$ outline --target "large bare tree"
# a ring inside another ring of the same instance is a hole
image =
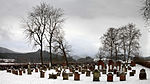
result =
[[[34,45],[37,46],[37,45],[40,46],[40,52],[41,62],[43,65],[43,56],[42,52],[43,50],[44,34],[46,29],[49,25],[46,24],[49,22],[49,21],[47,17],[49,17],[49,12],[50,10],[47,4],[45,3],[40,3],[42,4],[36,6],[36,8],[35,6],[31,12],[30,11],[26,20],[25,21],[25,25],[27,25],[23,28],[25,28],[25,32],[28,39],[32,42],[34,42]]]
[[[46,29],[46,33],[44,34],[48,45],[47,47],[49,48],[49,52],[51,65],[53,65],[52,60],[52,48],[54,47],[53,44],[54,40],[53,39],[55,32],[56,34],[58,30],[59,31],[61,28],[62,24],[64,21],[63,14],[64,16],[63,10],[60,8],[49,7],[50,9],[48,19],[48,24],[47,22],[48,28]]]
[[[117,41],[117,36],[118,32],[117,34],[117,29],[113,28],[109,28],[107,32],[101,37],[102,43],[105,48],[107,48],[107,51],[110,52],[110,58],[113,59],[114,52],[116,52],[115,49],[116,48],[118,47],[117,44],[118,46]]]
[[[127,32],[126,30],[127,34],[127,39],[128,37],[127,42],[127,64],[129,60],[129,57],[133,57],[130,55],[135,55],[133,54],[137,53],[137,50],[138,52],[140,47],[139,40],[139,39],[141,35],[140,30],[136,28],[134,24],[128,24],[127,27]]]
[[[124,26],[118,29],[119,31],[119,35],[118,36],[120,40],[120,47],[123,51],[124,59],[122,60],[126,61],[126,57],[127,53],[126,55],[127,49],[127,38],[128,40],[127,33],[127,28],[128,27]]]

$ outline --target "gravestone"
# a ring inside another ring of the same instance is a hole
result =
[[[57,74],[49,74],[49,79],[57,79]]]
[[[77,72],[75,72],[74,75],[74,80],[79,81],[80,79],[80,74]]]
[[[90,76],[90,70],[87,70],[86,72],[86,76]]]
[[[111,60],[109,60],[108,63],[108,72],[113,72],[114,64],[115,63]]]
[[[120,81],[126,81],[126,73],[122,72],[120,75]]]
[[[128,68],[128,70],[131,70],[132,69],[129,65]]]
[[[121,68],[121,61],[117,61],[116,64],[116,68],[119,72]]]
[[[129,72],[130,76],[134,76],[134,72]]]
[[[22,75],[22,71],[23,70],[19,69],[19,75]]]
[[[133,61],[131,61],[130,66],[134,67],[135,65],[136,67],[136,63]]]
[[[28,75],[29,75],[33,74],[31,72],[31,66],[29,62],[27,71]]]
[[[63,80],[68,80],[69,76],[68,78],[68,73],[66,73],[65,69],[62,74],[63,78]]]
[[[36,66],[35,71],[36,72],[38,72],[38,68]]]
[[[117,71],[116,75],[117,73],[117,77],[120,77],[120,71]]]
[[[45,76],[45,72],[41,70],[40,73],[40,78],[44,78]]]
[[[105,66],[104,67],[104,62],[101,60],[99,60],[97,64],[98,64],[98,68],[101,72],[103,70]]]
[[[98,69],[95,69],[93,72],[93,81],[101,81],[99,80],[100,74],[100,73]]]
[[[108,73],[107,76],[107,81],[109,82],[113,82],[113,74],[112,73]]]
[[[141,80],[146,80],[147,79],[147,75],[145,71],[145,69],[141,69],[140,71],[139,78]]]

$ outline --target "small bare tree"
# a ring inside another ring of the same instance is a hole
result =
[[[96,57],[100,59],[101,61],[103,57],[104,58],[106,56],[105,52],[104,47],[100,47],[97,54],[96,53]]]
[[[64,54],[63,55],[67,66],[69,66],[68,59],[67,61],[67,56],[69,56],[70,51],[70,47],[72,46],[68,45],[68,44],[65,39],[64,36],[64,32],[62,30],[58,30],[56,34],[55,32],[54,42],[55,40],[54,48],[55,52],[60,55]]]
[[[27,19],[25,22],[25,25],[24,29],[25,27],[25,32],[28,39],[32,42],[34,42],[34,45],[37,46],[37,45],[40,46],[40,52],[41,62],[43,65],[43,56],[42,52],[43,48],[44,36],[45,31],[47,27],[48,20],[47,16],[48,18],[49,8],[48,10],[48,5],[44,4],[46,3],[41,3],[41,4],[36,6],[36,7],[33,8],[33,11],[29,12]]]

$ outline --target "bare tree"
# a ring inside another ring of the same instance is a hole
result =
[[[48,5],[44,4],[46,3],[40,3],[42,4],[38,5],[35,7],[33,9],[30,13],[29,11],[29,14],[26,21],[25,20],[25,25],[27,25],[23,28],[25,28],[25,32],[27,37],[30,41],[34,42],[34,45],[37,46],[37,45],[40,46],[40,52],[41,62],[43,65],[43,55],[42,53],[43,49],[44,35],[45,31],[48,26],[47,27],[48,19],[48,14],[49,12]]]
[[[100,60],[106,56],[104,47],[100,47],[97,54],[96,53],[96,57],[100,59]]]
[[[148,21],[149,21],[150,17],[150,0],[144,0],[144,5],[141,10],[143,11],[143,14],[142,14],[145,20]]]
[[[107,51],[110,52],[110,58],[113,59],[114,52],[116,52],[114,51],[115,50],[115,46],[117,48],[117,45],[119,45],[117,44],[117,35],[118,33],[117,33],[117,29],[114,28],[109,28],[108,31],[106,32],[106,34],[103,35],[101,39],[102,40],[102,43],[104,47],[107,48]],[[117,45],[116,45],[117,44]]]
[[[126,57],[127,53],[126,55],[127,47],[127,38],[128,40],[127,33],[127,28],[128,27],[124,26],[120,28],[119,29],[119,35],[118,36],[120,40],[120,47],[123,51],[124,59],[122,60],[126,61]]]
[[[62,55],[63,54],[65,61],[67,66],[69,66],[67,58],[68,55],[69,57],[70,49],[71,46],[69,45],[68,44],[65,39],[64,36],[64,32],[62,30],[58,30],[56,34],[55,32],[54,42],[55,41],[54,49],[57,54]]]
[[[128,24],[127,27],[127,38],[128,36],[127,45],[127,64],[130,56],[131,58],[131,54],[135,54],[138,50],[139,52],[140,45],[139,47],[140,43],[139,45],[139,39],[141,35],[140,30],[136,28],[134,24]]]
[[[54,42],[53,38],[55,33],[58,33],[55,31],[59,31],[57,30],[61,29],[61,26],[64,21],[63,14],[64,16],[63,10],[61,8],[57,8],[59,9],[53,7],[49,7],[50,11],[49,12],[48,21],[47,26],[48,24],[48,28],[46,29],[46,33],[44,34],[47,42],[48,44],[50,58],[51,66],[53,64],[52,61],[52,48],[54,47],[52,43]]]

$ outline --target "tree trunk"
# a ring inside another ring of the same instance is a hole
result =
[[[52,57],[52,48],[51,50],[52,46],[51,44],[52,40],[52,37],[50,37],[49,48],[50,54],[49,52],[50,58],[50,62],[52,67],[53,66]]]
[[[129,44],[129,48],[128,53],[127,62],[128,64],[130,54],[130,50],[131,44]]]
[[[124,36],[123,38],[123,42],[124,54],[124,61],[126,61],[126,52],[125,45]]]
[[[41,50],[40,51],[41,63],[43,66],[43,45],[41,41]]]
[[[118,54],[117,45],[115,46],[116,48],[116,53],[115,51],[116,55],[116,62],[118,59]]]
[[[69,66],[66,54],[65,49],[62,43],[62,49],[64,56],[66,63],[67,67],[69,67]]]

